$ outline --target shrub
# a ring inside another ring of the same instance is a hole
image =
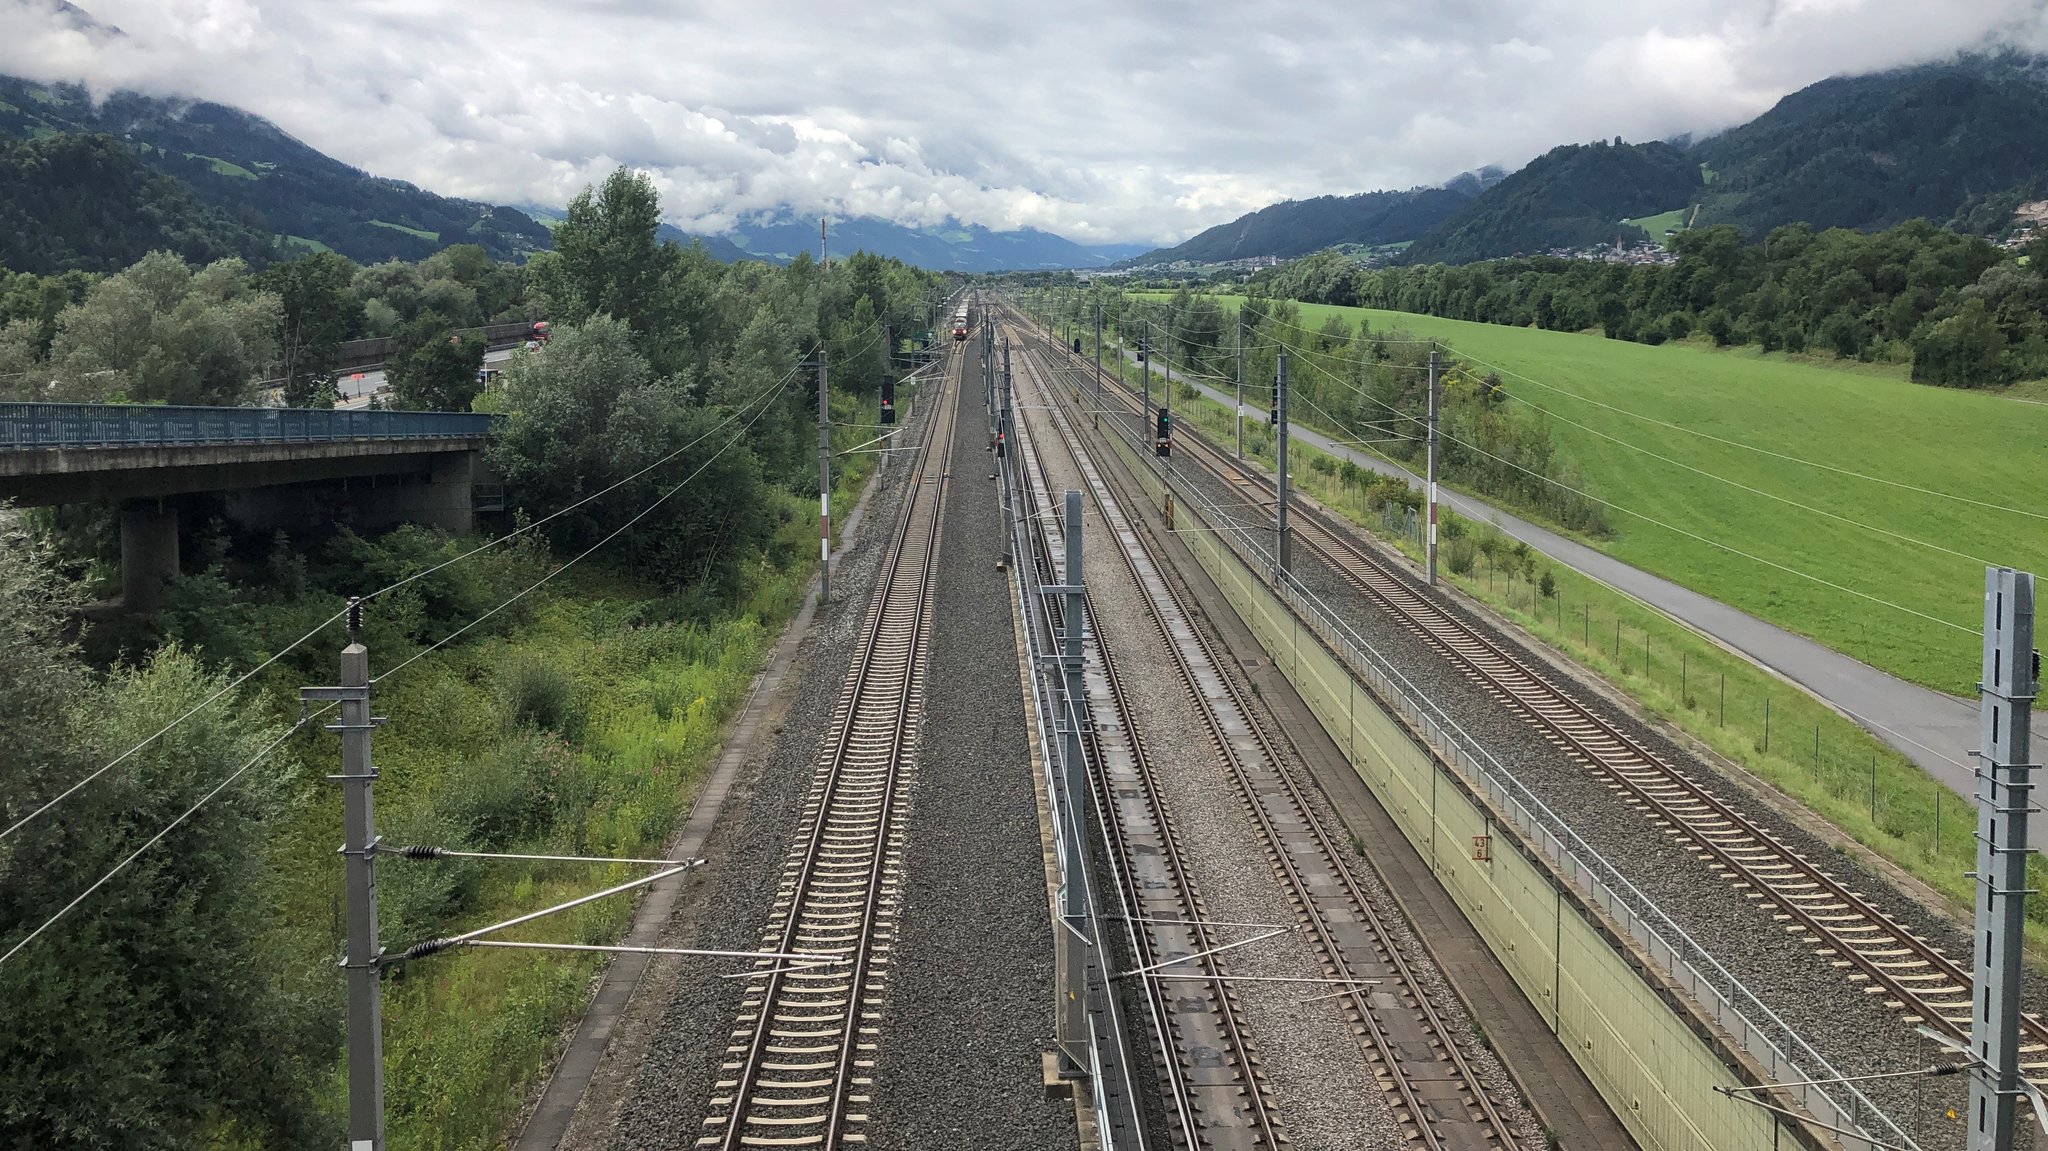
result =
[[[572,740],[580,737],[587,715],[587,707],[575,678],[554,662],[534,656],[520,656],[507,665],[500,681],[500,693],[509,719],[516,725],[554,732]]]
[[[1469,575],[1474,570],[1478,549],[1471,537],[1461,535],[1451,540],[1446,550],[1448,566],[1453,573],[1460,575]]]
[[[1554,597],[1557,590],[1555,576],[1551,569],[1546,566],[1541,571],[1538,582],[1538,588],[1542,597],[1546,599]]]

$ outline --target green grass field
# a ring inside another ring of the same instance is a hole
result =
[[[1624,221],[1622,222],[1640,227],[1649,233],[1652,238],[1661,242],[1669,230],[1680,228],[1683,224],[1688,209],[1682,207],[1658,214]]]
[[[1536,573],[1521,573],[1480,553],[1469,572],[1447,565],[1442,577],[1624,692],[1648,711],[1679,727],[1834,826],[1842,842],[1852,841],[1926,883],[1960,922],[1968,917],[1973,888],[1965,874],[1974,855],[1972,807],[1858,725],[1748,660],[1591,579],[1544,560],[1537,564],[1555,582],[1551,595],[1542,594]],[[1296,489],[1374,533],[1419,563],[1422,553],[1419,528],[1368,506],[1362,489],[1344,483],[1335,462],[1313,447],[1297,444]],[[1176,416],[1222,446],[1234,439],[1229,407],[1194,395],[1184,385],[1174,401]],[[2037,962],[2048,963],[2048,904],[2030,905],[2025,932]],[[1263,425],[1245,425],[1245,455],[1271,469],[1275,440]],[[1104,365],[1135,388],[1138,369],[1113,359]],[[2037,859],[2029,865],[2036,884],[2048,881],[2048,865]],[[1484,536],[1488,529],[1464,523],[1464,531]]]
[[[259,178],[257,173],[247,168],[222,159],[195,153],[185,153],[188,158],[205,161],[215,173],[223,176],[254,181]]]
[[[433,242],[439,242],[439,233],[435,232],[422,230],[380,220],[371,220],[371,225],[404,233]]]
[[[1653,347],[1587,335],[1512,328],[1399,313],[1303,304],[1301,324],[1313,329],[1332,313],[1441,340],[1480,370],[1500,369],[1510,395],[1549,410],[1555,436],[1585,475],[1589,494],[1608,502],[1614,536],[1597,544],[1616,556],[1919,683],[1965,694],[1976,681],[1984,562],[2048,571],[2048,521],[1980,505],[1999,504],[2048,516],[2048,405],[1905,382],[1890,369],[1838,368],[1688,344]],[[1662,426],[1596,406],[1603,402],[1677,426]],[[1853,477],[1814,464],[1882,477],[1897,487]]]

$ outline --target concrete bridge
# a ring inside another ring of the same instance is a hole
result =
[[[414,521],[461,533],[472,528],[477,455],[491,433],[496,416],[459,413],[18,403],[0,403],[0,501],[35,506],[107,501],[120,503],[124,601],[129,610],[149,611],[160,605],[165,584],[179,573],[179,498],[218,493],[229,517],[253,530],[334,521],[367,528]]]

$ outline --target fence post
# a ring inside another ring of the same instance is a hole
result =
[[[1717,727],[1725,727],[1726,674],[1725,670],[1720,673],[1719,680],[1719,717],[1717,721]]]
[[[1763,739],[1761,751],[1767,754],[1769,749],[1770,723],[1770,698],[1767,693],[1764,705],[1764,720]]]
[[[1874,751],[1871,756],[1870,795],[1870,812],[1872,820],[1875,821],[1875,807],[1877,799],[1877,756]]]
[[[1689,652],[1681,652],[1681,706],[1689,708],[1688,684],[1689,674]]]

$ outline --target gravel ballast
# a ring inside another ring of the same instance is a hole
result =
[[[915,796],[904,855],[903,901],[881,1029],[869,1130],[869,1146],[987,1151],[1075,1147],[1078,1139],[1073,1102],[1045,1097],[1040,1057],[1052,1048],[1055,964],[1029,737],[1007,578],[996,566],[1005,551],[1003,518],[982,430],[985,420],[978,391],[962,388],[942,540]]]
[[[872,497],[863,528],[834,558],[833,601],[804,642],[784,722],[737,779],[719,828],[707,844],[701,884],[680,902],[662,946],[730,950],[757,949],[800,809],[857,643],[864,613],[901,510],[904,485],[893,475]],[[638,1010],[659,1011],[660,1019],[608,1141],[585,1144],[625,1151],[694,1147],[744,990],[744,980],[718,978],[747,968],[744,960],[662,960],[670,978],[649,982],[669,992],[665,1006],[637,1005]]]
[[[1730,883],[1715,876],[1660,827],[1620,799],[1605,781],[1549,743],[1382,607],[1300,547],[1296,550],[1296,572],[1303,582],[1422,691],[1460,721],[1472,738],[1557,812],[1566,813],[1575,831],[1627,876],[1845,1076],[1923,1067],[1944,1057],[1877,996],[1866,994],[1774,916],[1771,904],[1751,900]],[[1822,864],[1914,931],[1968,962],[1967,934],[1858,865],[1857,860],[1772,810],[1783,797],[1764,798],[1710,761],[1586,686],[1566,679],[1516,633],[1451,597],[1429,592],[1463,620],[1539,667],[1574,696],[1682,771],[1691,773],[1793,849]],[[1961,1146],[1961,1127],[1943,1114],[1951,1106],[1962,1109],[1965,1078],[1876,1080],[1860,1088],[1925,1148]],[[1193,481],[1214,501],[1239,499],[1211,479]],[[1413,586],[1420,584],[1396,561],[1387,563]]]
[[[1216,919],[1294,925],[1286,890],[1270,866],[1232,774],[1210,740],[1196,704],[1182,688],[1140,590],[1092,502],[1083,526],[1088,535],[1087,577],[1103,641],[1122,668],[1139,735],[1151,756],[1209,914]],[[1301,1003],[1317,995],[1297,984],[1240,982],[1236,989],[1292,1145],[1305,1148],[1373,1148],[1405,1145],[1393,1114],[1337,1001]],[[1477,1038],[1413,941],[1369,867],[1353,868],[1362,891],[1393,924],[1391,944],[1402,949],[1483,1076],[1498,1104],[1530,1145],[1541,1145],[1540,1128],[1519,1104],[1512,1086]],[[1300,931],[1232,951],[1223,966],[1234,976],[1321,978],[1322,966]],[[1086,486],[1050,420],[1034,420],[1034,439],[1053,490]],[[1270,731],[1283,768],[1305,778],[1283,734],[1245,690],[1249,719]],[[1097,464],[1114,485],[1115,470],[1096,446]],[[1144,507],[1122,499],[1126,515],[1145,515]],[[1237,675],[1226,658],[1222,671]],[[1227,650],[1211,636],[1212,650]],[[1326,808],[1316,818],[1333,821]]]

